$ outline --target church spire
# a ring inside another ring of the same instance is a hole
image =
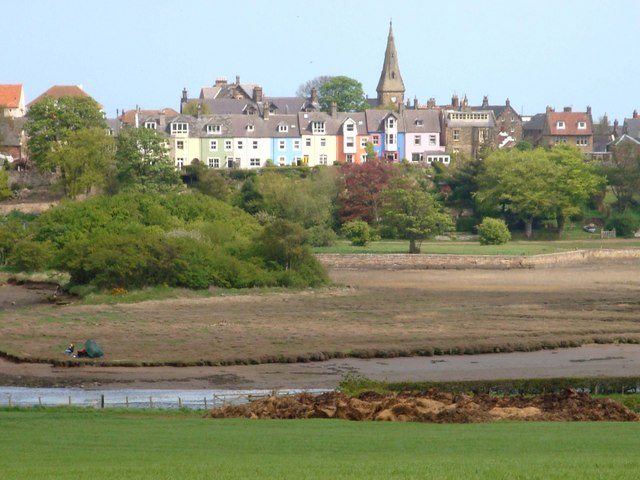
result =
[[[383,66],[377,88],[378,98],[379,105],[383,105],[394,104],[398,105],[404,103],[404,99],[405,87],[400,73],[393,33],[392,25],[392,21],[390,21],[389,33]]]

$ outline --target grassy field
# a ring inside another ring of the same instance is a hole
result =
[[[352,422],[328,420],[279,421],[207,420],[184,414],[164,413],[147,414],[126,412],[37,410],[0,410],[0,468],[3,480],[79,478],[140,479],[234,479],[259,478],[304,479],[332,478],[339,479],[377,478],[500,479],[635,479],[640,465],[640,423],[508,423],[449,425]]]
[[[481,245],[475,241],[424,241],[421,246],[421,254],[482,255],[521,255],[525,256],[554,253],[574,250],[589,249],[613,249],[640,248],[640,239],[610,239],[602,240],[596,237],[588,237],[576,236],[571,239],[551,241],[530,241],[520,240],[512,241],[504,245]],[[349,241],[339,240],[334,246],[313,248],[315,253],[408,253],[408,241],[388,240],[373,242],[363,247],[352,246]]]

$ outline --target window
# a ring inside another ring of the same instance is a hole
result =
[[[418,146],[421,145],[421,136],[419,135],[415,135],[414,138],[414,145]]]
[[[278,145],[278,149],[281,150],[285,150],[286,146],[286,141],[284,140],[279,140]]]
[[[412,161],[415,162],[419,162],[423,160],[423,154],[419,153],[413,153],[412,156]]]
[[[577,129],[583,130],[587,128],[586,122],[582,121],[579,121],[577,127],[579,128]]]
[[[176,143],[176,149],[180,150],[184,149],[184,141],[182,140],[177,140]]]
[[[396,139],[394,134],[387,134],[386,137],[386,144],[390,146],[395,145],[396,143]]]
[[[363,163],[367,162],[368,158],[367,154],[362,154],[361,153],[360,158],[361,163]]]
[[[566,137],[562,136],[556,136],[554,140],[556,144],[562,143],[566,143]]]
[[[208,160],[208,166],[211,168],[220,168],[220,158],[216,157],[209,157]]]
[[[207,125],[206,129],[207,133],[212,134],[220,134],[221,132],[221,125]]]
[[[366,148],[366,146],[368,142],[368,138],[366,137],[361,137],[360,140],[360,144],[361,148]]]
[[[576,145],[579,146],[587,146],[589,142],[588,141],[588,137],[583,136],[579,136],[577,137],[576,138]]]
[[[259,167],[260,165],[260,159],[258,158],[251,158],[250,161],[250,166],[253,167]]]
[[[225,160],[226,162],[227,168],[233,168],[234,166],[234,162],[233,157],[227,156]]]
[[[237,143],[237,148],[239,149],[243,149],[243,142],[242,140],[238,140]]]
[[[228,151],[232,150],[232,141],[230,140],[225,140],[225,150]]]
[[[284,156],[279,156],[278,159],[279,166],[285,166],[286,164],[286,157]]]
[[[323,154],[319,156],[319,164],[322,165],[327,165],[327,158],[328,158],[326,154]]]
[[[395,128],[395,119],[393,117],[389,117],[391,118],[388,118],[387,123],[388,128],[391,129]]]
[[[306,138],[305,143],[306,147],[311,147],[311,138]]]
[[[415,121],[415,125],[418,126],[423,126],[423,124],[424,124],[422,119],[416,119]]]
[[[283,124],[279,125],[278,126],[278,132],[284,133],[282,132],[288,132],[288,126],[286,125],[281,125]]]
[[[378,146],[380,143],[380,137],[379,135],[376,135],[372,136],[372,142],[374,146]]]
[[[563,121],[557,121],[556,124],[556,128],[559,129],[565,129],[565,122]]]
[[[188,124],[186,123],[172,123],[171,126],[171,130],[172,134],[183,133],[188,133]]]
[[[347,154],[346,157],[346,163],[353,163],[353,154]]]
[[[355,128],[355,125],[353,123],[350,123],[346,124],[346,131],[349,132],[353,132]]]
[[[459,141],[460,139],[460,130],[458,129],[454,129],[453,132],[453,140],[455,141]]]
[[[386,159],[389,161],[395,161],[396,159],[396,153],[390,153],[386,155]]]
[[[326,147],[326,138],[321,138],[320,141],[320,146],[322,147]]]
[[[182,169],[184,165],[184,158],[180,157],[176,158],[176,164],[177,168]]]
[[[256,140],[255,139],[252,143],[252,148],[254,149],[258,149],[258,141]]]
[[[325,132],[325,123],[321,121],[313,121],[312,124],[312,132],[315,134],[324,134]]]
[[[429,145],[432,146],[436,146],[437,144],[437,137],[435,134],[431,134],[430,136],[429,134]]]
[[[298,150],[302,147],[301,146],[300,140],[294,140],[293,144],[293,148],[294,150]]]
[[[246,126],[246,130],[250,132],[254,131],[254,125],[250,124]]]
[[[355,145],[355,141],[354,137],[346,137],[346,147],[349,148],[353,148]]]
[[[210,140],[210,150],[213,151],[217,150],[218,148],[218,141],[216,140]]]
[[[144,123],[144,128],[149,129],[153,129],[154,131],[157,127],[157,126],[156,122],[152,121],[149,121]]]

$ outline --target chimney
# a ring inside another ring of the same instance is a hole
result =
[[[614,137],[617,137],[618,135],[618,131],[619,123],[617,119],[615,119],[613,125],[613,133]]]
[[[435,108],[436,106],[436,102],[435,98],[432,97],[428,99],[427,106],[429,108]]]
[[[547,106],[546,109],[546,113],[548,114],[554,111],[552,107],[551,106]]]
[[[398,105],[398,113],[401,115],[403,115],[405,110],[405,104],[401,102],[399,102]]]
[[[565,106],[563,110],[564,112],[568,113],[572,112],[572,107],[570,106]]]
[[[215,85],[214,86],[218,87],[225,86],[227,83],[226,77],[217,77],[215,81]]]
[[[632,116],[632,118],[637,119],[638,117],[638,111],[634,109]]]
[[[334,101],[332,101],[330,105],[330,116],[334,118],[337,116],[337,103]]]
[[[459,99],[457,95],[453,95],[451,101],[452,107],[457,108],[459,107]]]
[[[240,85],[240,76],[238,75],[236,75],[236,85]]]
[[[263,92],[262,87],[258,86],[255,86],[253,90],[253,101],[257,103],[258,103],[262,102],[263,98]]]
[[[486,94],[483,98],[482,106],[483,108],[487,108],[489,105],[488,97]]]
[[[417,110],[419,106],[418,100],[416,95],[415,97],[414,95],[414,99],[413,104],[415,110]]]
[[[264,106],[263,107],[263,118],[264,120],[268,120],[270,116],[270,111],[268,102],[265,102]],[[254,91],[255,93],[255,90]]]
[[[313,87],[312,86],[310,94],[311,98],[311,103],[313,104],[317,104],[318,102],[317,88]]]
[[[586,113],[589,115],[591,115],[592,111],[591,106],[587,106],[586,109]]]
[[[166,114],[164,109],[159,112],[159,125],[160,131],[164,131],[166,127]]]
[[[181,98],[182,103],[187,103],[188,99],[188,95],[186,87],[182,89],[182,100]]]
[[[466,93],[463,99],[462,104],[463,109],[467,109],[468,107],[468,99],[466,95]]]

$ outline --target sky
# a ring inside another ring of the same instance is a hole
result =
[[[585,111],[591,105],[595,122],[606,113],[610,121],[631,117],[634,109],[640,110],[640,60],[637,53],[640,34],[640,1],[622,0],[613,3],[600,0],[462,0],[432,1],[428,0],[362,1],[245,0],[241,2],[210,0],[112,0],[99,2],[83,0],[28,0],[4,2],[0,9],[3,27],[0,39],[0,84],[23,84],[27,103],[54,85],[79,85],[102,105],[108,117],[116,117],[116,109],[178,109],[183,87],[191,97],[197,97],[202,87],[213,85],[217,77],[262,85],[265,96],[293,96],[299,85],[319,75],[344,75],[360,81],[368,97],[375,98],[391,19],[406,98],[424,103],[433,96],[438,104],[448,104],[453,94],[468,97],[470,105],[480,105],[486,94],[491,105],[503,105],[506,99],[523,116],[544,112],[547,106]]]

